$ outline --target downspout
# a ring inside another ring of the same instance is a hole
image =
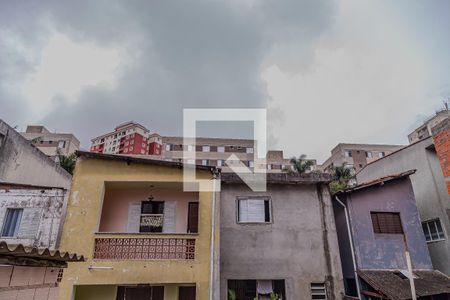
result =
[[[216,290],[215,283],[215,249],[216,227],[216,200],[217,184],[218,180],[217,178],[219,173],[218,173],[217,169],[212,170],[213,175],[212,180],[213,178],[212,200],[211,217],[211,230],[210,253],[210,274],[209,295],[209,299],[212,300],[214,299],[214,291]]]
[[[348,235],[349,237],[350,245],[352,260],[356,285],[358,297],[361,300],[360,286],[357,271],[356,258],[354,249],[353,238],[350,225],[350,221],[347,206],[336,196],[338,195],[334,195],[334,196],[336,200],[344,209],[345,216],[347,228]]]

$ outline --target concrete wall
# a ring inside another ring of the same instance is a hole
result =
[[[377,186],[355,191],[347,195],[347,204],[350,220],[358,269],[407,269],[405,257],[405,245],[402,234],[378,234],[374,233],[370,212],[399,212],[404,232],[408,244],[412,262],[414,269],[432,269],[432,265],[426,244],[419,217],[410,180],[408,178],[404,178],[388,182],[381,186]],[[339,230],[347,230],[340,227]],[[352,257],[346,257],[349,261]]]
[[[374,179],[379,177],[402,172],[412,169],[417,169],[416,173],[410,176],[418,210],[421,221],[425,221],[439,218],[443,227],[446,240],[428,243],[428,247],[434,268],[450,275],[450,244],[449,240],[450,226],[450,221],[448,216],[446,210],[450,208],[450,201],[445,182],[438,158],[433,146],[433,139],[430,137],[407,147],[386,157],[368,165],[357,174],[358,182],[363,182]]]
[[[45,300],[57,300],[59,290],[57,281],[60,268],[42,267],[12,266],[0,266],[0,299],[22,299]]]
[[[1,224],[0,234],[3,229],[4,219],[7,213],[7,208],[24,208],[22,219],[19,228],[19,233],[17,237],[0,237],[5,241],[9,244],[22,244],[26,246],[45,247],[55,249],[57,243],[61,218],[63,214],[63,206],[67,191],[63,189],[57,189],[6,187],[0,187],[0,226]]]
[[[225,300],[227,291],[227,279],[285,279],[286,299],[311,299],[310,286],[311,282],[327,282],[327,289],[329,293],[329,299],[340,299],[343,288],[340,261],[333,214],[329,195],[326,189],[319,188],[319,193],[315,185],[270,185],[267,192],[261,193],[255,193],[251,191],[244,185],[222,184],[220,199],[221,218],[221,232],[220,247],[221,263],[220,267],[221,287],[221,299]],[[270,196],[272,212],[272,222],[268,224],[238,224],[236,219],[237,211],[236,198],[242,196],[258,196]]]
[[[6,123],[0,120],[0,182],[8,182],[55,187],[69,188],[71,183],[71,175],[43,153],[33,146],[29,142]]]
[[[212,201],[213,197],[211,192],[200,192],[198,197],[199,203],[199,235],[160,234],[118,234],[114,235],[96,234],[100,221],[105,191],[105,182],[111,184],[116,182],[122,184],[145,183],[149,186],[170,183],[182,184],[183,180],[182,170],[178,168],[138,163],[96,159],[88,159],[82,157],[77,163],[68,204],[67,215],[63,231],[60,250],[74,252],[85,256],[86,262],[70,263],[65,272],[60,291],[60,300],[72,299],[74,287],[82,285],[114,285],[186,283],[197,285],[197,300],[208,300],[210,283],[211,249]],[[171,238],[192,238],[196,240],[195,249],[195,259],[191,260],[177,259],[146,260],[119,260],[93,259],[94,245],[95,238],[106,238],[104,237],[123,238],[140,238],[144,237]],[[197,171],[197,178],[206,179],[207,183],[201,183],[201,188],[210,188],[212,183],[210,171]],[[90,266],[94,267],[108,267],[108,269],[89,269]]]

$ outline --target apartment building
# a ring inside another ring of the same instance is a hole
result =
[[[92,139],[91,152],[113,154],[142,155],[149,156],[153,159],[158,159],[167,161],[182,162],[206,166],[212,166],[221,168],[223,172],[229,172],[230,170],[226,163],[232,154],[236,158],[228,162],[231,164],[239,165],[239,160],[245,167],[252,168],[264,168],[271,172],[282,172],[284,168],[290,166],[290,159],[283,158],[283,151],[268,151],[266,157],[266,162],[257,158],[257,150],[254,139],[208,138],[200,137],[196,139],[170,136],[162,136],[157,133],[150,133],[148,129],[141,125],[132,121],[117,126],[113,132]],[[187,151],[189,157],[184,157],[184,151]]]
[[[422,125],[417,128],[407,136],[410,144],[412,144],[426,138],[430,137],[432,134],[432,128],[434,127],[442,121],[450,116],[449,112],[446,108],[437,112],[432,116],[425,120]]]
[[[335,166],[340,166],[345,163],[349,168],[353,168],[357,172],[369,163],[370,163],[391,153],[403,147],[400,145],[391,145],[369,144],[358,144],[340,143],[331,150],[331,156],[319,167],[323,171],[328,172]]]
[[[54,133],[49,131],[48,129],[41,125],[28,125],[25,132],[23,132],[20,134],[28,140],[32,141],[33,145],[40,150],[45,154],[50,157],[54,157],[60,153],[64,155],[69,155],[77,151],[80,147],[80,142],[73,134],[69,133]]]
[[[183,172],[181,163],[130,156],[79,152],[81,159],[77,161],[61,242],[61,248],[84,254],[87,261],[70,264],[64,275],[61,285],[60,299],[65,300],[113,299],[194,300],[218,299],[210,295],[214,290],[214,272],[218,270],[213,261],[216,250],[218,229],[215,225],[215,193],[211,192],[216,181],[215,176],[210,167],[196,166],[197,178],[206,181],[200,183],[200,192],[184,192],[183,187]]]

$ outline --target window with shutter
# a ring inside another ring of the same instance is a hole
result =
[[[141,206],[141,202],[131,202],[129,205],[128,213],[128,217],[127,232],[130,233],[136,233],[140,232],[140,224]]]
[[[241,198],[237,200],[238,204],[238,223],[266,223],[271,222],[270,203],[268,198]]]
[[[24,208],[22,218],[17,236],[21,238],[35,238],[38,230],[41,216],[42,209],[38,208]]]
[[[190,233],[198,233],[198,215],[199,203],[197,202],[189,202],[188,211],[188,221],[187,232]]]
[[[393,234],[402,234],[403,232],[400,215],[400,213],[386,212],[371,212],[371,216],[374,233]]]
[[[2,230],[2,236],[5,237],[13,237],[17,236],[22,217],[23,211],[23,209],[18,209],[10,208],[6,210],[6,215],[4,223]]]
[[[167,201],[163,202],[164,206],[163,213],[163,225],[162,232],[167,233],[175,233],[176,231],[176,201]]]

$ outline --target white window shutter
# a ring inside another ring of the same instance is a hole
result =
[[[239,212],[239,217],[238,215],[239,222],[248,222],[248,200],[241,199],[243,200],[238,200],[239,206],[238,210]]]
[[[248,222],[265,222],[265,209],[264,200],[256,199],[249,199],[247,200],[248,204]]]
[[[176,231],[176,201],[165,201],[164,204],[164,210],[163,229],[163,233],[175,233]]]
[[[41,216],[42,210],[41,208],[24,208],[24,209],[19,229],[18,233],[18,237],[21,238],[35,238],[38,230]]]
[[[130,202],[129,205],[128,211],[128,215],[127,232],[130,233],[138,233],[140,229],[140,224],[141,206],[141,202]]]

